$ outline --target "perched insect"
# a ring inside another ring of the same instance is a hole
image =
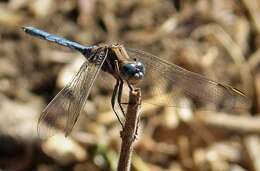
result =
[[[78,43],[53,35],[41,30],[31,27],[23,27],[24,31],[30,35],[74,49],[83,54],[86,60],[72,80],[65,86],[47,106],[40,116],[38,123],[38,132],[40,136],[48,135],[48,136],[53,134],[53,128],[58,128],[64,132],[66,136],[71,132],[86,101],[95,80],[100,71],[101,70],[110,73],[117,81],[112,95],[111,102],[113,109],[122,125],[122,122],[114,108],[116,103],[118,103],[122,112],[124,113],[123,107],[121,105],[121,98],[124,84],[127,84],[130,89],[134,86],[142,88],[144,80],[147,78],[152,78],[158,80],[158,84],[169,85],[172,91],[176,90],[180,91],[185,95],[192,98],[201,103],[217,103],[222,100],[228,101],[228,108],[234,108],[238,107],[242,104],[248,103],[244,94],[238,90],[229,86],[210,80],[198,74],[189,71],[161,59],[160,58],[143,51],[125,48],[121,45],[84,46]],[[174,106],[173,99],[169,98],[168,102],[168,106]],[[154,90],[154,92],[160,95],[160,90]],[[172,93],[172,97],[177,94]]]

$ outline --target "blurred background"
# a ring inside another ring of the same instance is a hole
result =
[[[121,43],[129,47],[144,50],[214,80],[231,85],[245,93],[250,103],[249,109],[232,112],[222,111],[216,106],[209,110],[204,110],[199,107],[193,107],[191,99],[182,98],[177,102],[186,105],[181,107],[166,107],[166,102],[156,96],[148,96],[143,101],[140,126],[132,162],[132,170],[141,171],[182,171],[186,170],[241,171],[249,170],[260,171],[260,55],[259,43],[260,29],[260,0],[191,0],[187,1],[175,0],[36,0],[0,0],[0,7],[0,170],[17,171],[29,170],[48,171],[72,170],[79,171],[116,170],[121,140],[120,135],[121,127],[111,109],[110,104],[111,94],[114,84],[111,77],[111,82],[104,81],[107,75],[101,73],[92,90],[87,104],[70,136],[66,138],[62,135],[58,135],[47,140],[43,141],[38,137],[36,129],[38,116],[47,104],[77,71],[85,59],[79,53],[29,36],[22,31],[21,26],[33,26],[47,31],[79,42],[86,45],[96,45],[100,43]],[[149,102],[155,102],[159,105],[149,105]],[[146,90],[143,95],[150,94]]]

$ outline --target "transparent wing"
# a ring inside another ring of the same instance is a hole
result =
[[[128,55],[133,59],[135,59],[144,63],[146,71],[145,74],[145,80],[141,83],[140,87],[153,87],[151,91],[153,95],[162,95],[170,92],[171,96],[167,101],[166,105],[171,106],[183,107],[174,102],[175,97],[181,94],[191,98],[196,102],[202,105],[214,104],[215,105],[222,105],[230,110],[237,108],[246,108],[248,104],[248,101],[244,94],[236,89],[226,85],[215,82],[193,72],[191,72],[176,65],[167,62],[155,56],[145,52],[139,50],[131,49],[127,49]],[[156,86],[149,85],[152,81]]]
[[[70,82],[60,91],[48,105],[41,114],[39,118],[37,127],[38,135],[42,138],[46,138],[53,135],[58,131],[65,132],[66,137],[71,131],[76,122],[81,111],[85,104],[90,91],[93,84],[97,76],[106,57],[105,51],[100,51],[95,54],[101,60],[96,63],[92,63],[87,61],[83,64],[78,72]]]

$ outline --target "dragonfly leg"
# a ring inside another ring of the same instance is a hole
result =
[[[125,112],[122,106],[123,103],[121,103],[122,94],[123,90],[123,84],[124,84],[123,80],[120,75],[120,71],[118,62],[119,61],[115,60],[115,72],[118,78],[117,81],[119,81],[118,86],[118,92],[117,101],[119,105],[120,109],[125,117]]]
[[[119,88],[120,81],[118,78],[117,81],[113,91],[111,101],[112,109],[121,125],[123,128],[123,124],[118,114],[115,109],[116,96],[117,96]]]
[[[132,91],[136,88],[128,82],[127,83],[127,84],[129,88],[130,91]],[[130,104],[128,103],[120,103],[123,104]],[[138,104],[138,105],[142,105],[140,104],[142,103]]]
[[[134,90],[134,86],[127,82],[127,84],[129,88],[130,91],[133,91]]]
[[[123,80],[120,80],[118,94],[117,99],[120,109],[125,117],[125,112],[123,107],[122,106],[123,103],[121,103],[123,88],[123,84],[124,84]]]
[[[134,139],[137,139],[139,126],[140,120],[140,116],[138,116],[137,122],[135,130]]]

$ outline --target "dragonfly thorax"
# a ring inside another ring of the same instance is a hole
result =
[[[145,68],[143,63],[142,62],[134,61],[136,62],[131,62],[127,63],[122,66],[121,71],[123,79],[127,81],[131,84],[136,84],[141,80],[143,79],[145,72]]]

